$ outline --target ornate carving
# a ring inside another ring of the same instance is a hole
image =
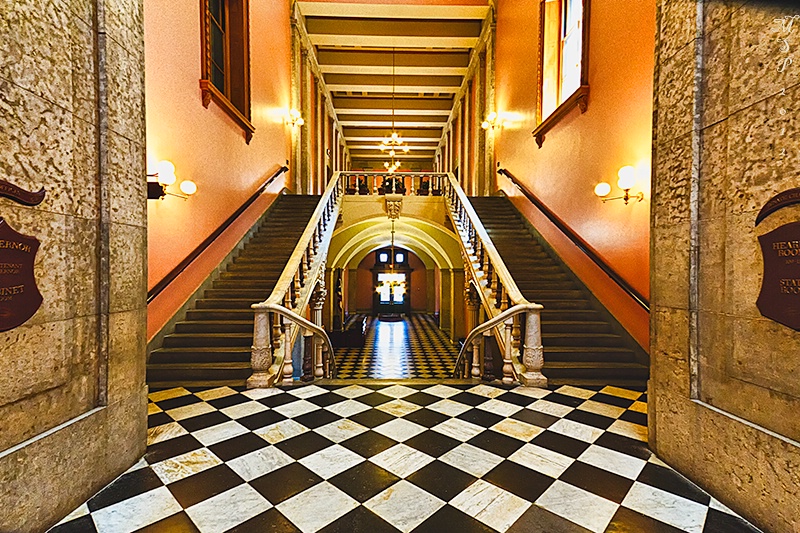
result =
[[[323,307],[327,297],[328,292],[324,285],[320,285],[314,292],[311,299],[311,305],[312,309],[317,310],[321,310]]]
[[[536,372],[540,371],[544,363],[543,346],[531,346],[525,345],[523,351],[523,363],[527,370]]]
[[[251,356],[251,364],[254,372],[266,372],[272,364],[272,347],[270,346],[260,348],[252,347]]]
[[[388,194],[385,200],[386,204],[386,209],[389,219],[398,219],[402,208],[402,196],[395,198],[390,198]]]

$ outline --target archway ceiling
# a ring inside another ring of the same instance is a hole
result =
[[[488,13],[488,5],[419,5],[319,2],[297,2],[327,87],[332,96],[332,102],[355,168],[381,168],[387,157],[379,151],[379,143],[392,132],[392,124],[410,150],[395,157],[403,161],[405,170],[416,166],[432,170],[435,152],[455,103],[455,97],[463,84],[472,51],[478,41],[484,20]],[[393,48],[395,68],[393,105],[392,54]]]

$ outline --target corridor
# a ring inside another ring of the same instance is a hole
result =
[[[452,344],[443,331],[439,329],[433,316],[424,314],[413,314],[400,321],[382,321],[372,317],[368,317],[366,340],[364,348],[342,348],[336,350],[337,362],[337,377],[341,379],[367,378],[371,379],[448,378],[452,374],[458,354],[457,348]],[[359,321],[365,315],[357,315],[353,321]]]
[[[150,393],[147,454],[140,462],[49,531],[55,533],[200,532],[204,533],[291,532],[393,532],[646,533],[753,533],[758,531],[655,457],[646,447],[646,393],[610,387],[592,389],[563,386],[556,390],[465,384],[398,384],[313,385],[283,389],[173,389]]]

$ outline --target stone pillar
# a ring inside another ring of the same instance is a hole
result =
[[[452,269],[451,274],[452,278],[451,285],[453,289],[453,303],[452,314],[451,339],[455,342],[460,338],[465,337],[468,331],[465,327],[465,307],[464,298],[458,296],[459,288],[464,286],[465,280],[464,269]]]
[[[435,278],[435,268],[431,268],[426,270],[427,291],[426,296],[426,312],[430,314],[434,314],[436,309],[436,301]]]
[[[323,284],[320,284],[312,296],[311,304],[312,314],[312,321],[317,325],[323,327],[322,312],[327,296],[327,290]],[[316,335],[313,344],[313,359],[314,377],[318,379],[323,377],[322,344],[323,340]]]
[[[270,336],[271,322],[271,317],[270,313],[260,312],[256,312],[254,320],[254,337],[251,354],[251,365],[254,373],[248,379],[246,383],[248,388],[263,388],[268,386],[268,373],[269,369],[272,364],[272,344]]]
[[[478,122],[482,122],[486,117],[486,99],[485,80],[486,54],[484,50],[479,56],[479,64],[474,78],[475,88],[475,112]],[[477,142],[476,163],[476,168],[474,174],[474,181],[476,188],[475,192],[479,195],[483,195],[485,190],[486,172],[486,165],[481,163],[486,157],[486,147],[487,131],[479,127],[476,131]]]
[[[440,269],[440,315],[439,319],[440,329],[448,333],[448,336],[453,339],[452,319],[454,298],[452,282],[452,271],[449,269]]]
[[[301,114],[304,119],[304,125],[300,127],[301,133],[300,152],[299,156],[300,162],[299,185],[297,191],[299,193],[306,193],[311,182],[313,170],[312,141],[313,122],[312,118],[313,112],[313,74],[310,61],[307,50],[301,50],[302,81]]]
[[[484,77],[484,111],[496,110],[495,95],[495,43],[496,25],[493,21],[490,31],[485,53],[481,58],[481,67]],[[482,194],[487,196],[493,194],[497,187],[495,155],[495,136],[500,130],[490,130],[485,137],[485,153],[478,163],[483,165],[483,180],[484,186]]]
[[[291,65],[292,69],[291,92],[291,108],[302,112],[303,106],[303,85],[306,77],[304,55],[296,18],[292,17]],[[291,156],[290,165],[292,176],[294,192],[301,193],[302,161],[302,127],[292,125],[291,138]]]

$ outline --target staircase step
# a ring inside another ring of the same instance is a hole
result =
[[[214,299],[198,299],[195,304],[197,309],[248,309],[253,304],[259,301],[247,298],[230,298],[226,299],[216,298]]]
[[[191,309],[187,311],[187,320],[248,320],[253,321],[254,317],[254,311],[251,309]]]
[[[161,348],[152,351],[150,357],[150,364],[184,364],[203,363],[226,362],[249,363],[251,356],[251,351],[250,347],[221,347]]]
[[[173,364],[149,364],[147,368],[147,382],[170,381],[219,380],[246,380],[252,373],[250,363],[224,362],[217,362],[213,363]]]
[[[599,319],[600,315],[598,312],[592,309],[580,310],[566,310],[549,308],[545,307],[541,312],[541,315],[543,326],[550,322],[573,321],[595,321]]]
[[[639,363],[605,362],[572,363],[568,362],[550,362],[546,361],[542,372],[547,378],[566,379],[594,379],[599,380],[612,378],[641,381],[646,381],[649,376],[649,368]]]
[[[249,333],[191,333],[181,334],[175,333],[164,336],[163,348],[182,347],[248,347],[252,346],[253,336],[252,331]]]
[[[545,361],[569,363],[592,363],[601,364],[605,362],[636,363],[634,352],[628,348],[609,346],[579,346],[549,345],[544,343]]]
[[[274,284],[274,280],[223,280],[219,279],[214,281],[212,285],[214,289],[250,289],[271,291]]]
[[[230,298],[244,298],[251,299],[254,301],[263,301],[268,297],[271,291],[272,287],[263,289],[259,288],[253,289],[209,289],[204,292],[205,299]]]
[[[184,321],[176,323],[175,332],[179,334],[192,333],[252,333],[254,326],[253,320],[193,320],[191,321]]]
[[[234,387],[244,387],[246,384],[246,379],[220,380],[213,379],[207,380],[196,380],[192,381],[188,380],[170,381],[152,381],[148,379],[149,392],[172,389],[177,387],[196,388],[205,388]]]
[[[542,329],[543,333],[606,333],[610,332],[611,328],[607,322],[601,321],[581,321],[577,320],[571,321],[548,321],[542,320]]]
[[[603,347],[618,347],[622,345],[622,340],[620,336],[612,333],[590,333],[570,331],[571,332],[551,332],[543,331],[542,335],[543,343],[548,349],[551,347],[582,347],[592,349]],[[632,353],[631,349],[626,351]]]

